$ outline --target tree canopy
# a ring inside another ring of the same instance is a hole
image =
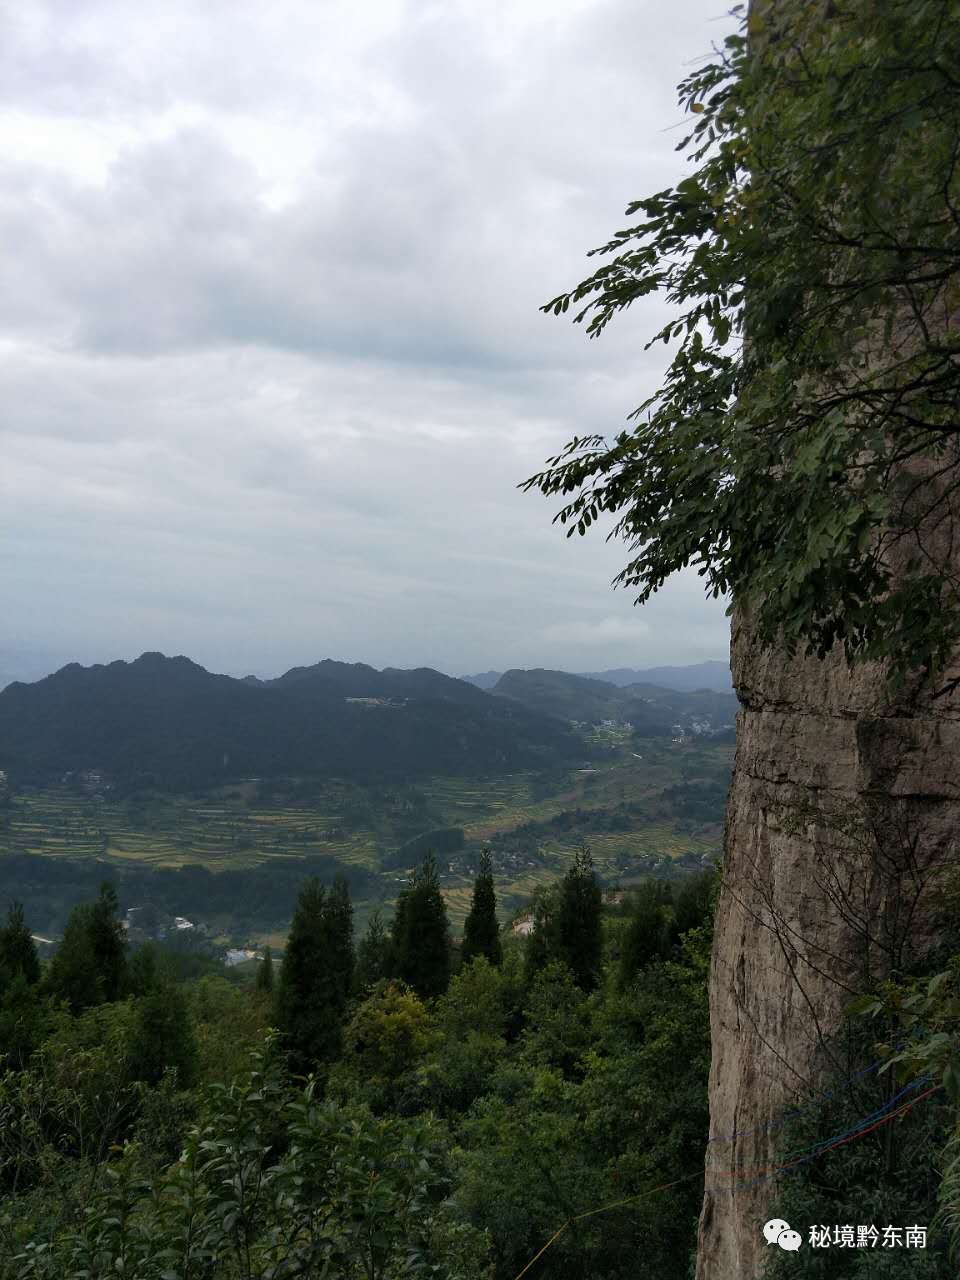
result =
[[[823,656],[839,643],[849,662],[886,658],[895,685],[915,671],[934,682],[960,637],[960,582],[945,569],[947,525],[957,504],[960,469],[957,430],[960,281],[960,2],[953,0],[835,0],[828,6],[755,4],[715,56],[681,83],[680,100],[694,122],[679,146],[698,167],[675,186],[629,204],[627,216],[643,215],[592,253],[613,256],[594,274],[541,309],[558,315],[583,302],[575,317],[593,338],[636,300],[659,291],[675,310],[651,341],[675,346],[663,385],[630,415],[635,425],[609,441],[599,434],[574,439],[521,487],[569,499],[555,518],[581,535],[605,512],[618,517],[611,534],[628,541],[633,557],[614,582],[638,588],[642,604],[680,568],[695,565],[713,597],[729,592],[748,611],[759,644]]]

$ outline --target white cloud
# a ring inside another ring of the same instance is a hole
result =
[[[640,612],[608,586],[627,552],[596,537],[566,541],[549,517],[556,507],[515,487],[575,433],[616,430],[662,374],[663,353],[641,350],[659,315],[656,302],[634,309],[597,344],[537,306],[590,270],[584,253],[618,226],[627,200],[676,178],[673,83],[721,31],[706,9],[693,24],[649,1],[481,3],[171,3],[151,12],[110,0],[61,0],[8,8],[0,22],[0,233],[9,247],[0,297],[3,591],[23,645],[91,658],[131,655],[145,648],[185,652],[222,669],[272,670],[325,656],[457,670],[504,665],[594,666],[693,660],[725,652],[726,619],[692,574]]]

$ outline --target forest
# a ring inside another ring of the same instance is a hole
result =
[[[426,855],[388,923],[377,913],[356,940],[348,882],[302,881],[282,961],[267,952],[252,979],[233,978],[210,960],[127,943],[111,885],[74,910],[53,960],[40,964],[21,907],[13,905],[0,932],[0,1278],[77,1280],[121,1274],[143,1280],[438,1276],[468,1280],[513,1280],[546,1245],[534,1275],[685,1280],[691,1273],[707,1148],[708,972],[717,877],[713,872],[646,884],[605,904],[585,845],[562,880],[536,894],[530,935],[501,934],[490,859],[481,862],[462,939],[453,941],[432,855]],[[868,1191],[874,1205],[903,1211],[905,1194],[920,1221],[936,1207],[937,1182],[928,1154],[947,1140],[944,1107],[930,1106],[901,1121],[892,1161],[883,1130],[800,1168],[783,1190],[784,1216],[799,1204],[840,1215]],[[803,1101],[784,1141],[819,1150],[827,1133],[849,1127],[857,1110],[885,1109],[884,1083],[869,1071]],[[845,1029],[848,1053],[863,1052],[873,1035],[860,1016]],[[938,1276],[941,1258],[931,1250],[908,1274]]]

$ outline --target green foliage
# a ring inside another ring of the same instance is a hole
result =
[[[61,943],[46,975],[47,990],[55,999],[64,1000],[75,1013],[100,1003],[118,1000],[125,991],[127,980],[127,946],[123,928],[117,916],[118,906],[116,894],[111,885],[103,884],[96,902],[80,904],[71,914]]]
[[[461,951],[461,959],[465,964],[477,956],[484,956],[492,965],[498,965],[503,957],[496,911],[496,900],[489,849],[484,849],[481,855],[479,872],[475,880],[471,907],[465,921]]]
[[[310,879],[303,885],[291,926],[276,993],[275,1016],[294,1071],[303,1075],[339,1056],[342,1039],[342,1027],[353,979],[352,908],[346,883],[338,879],[329,894],[317,879]]]
[[[558,315],[583,302],[575,317],[594,337],[636,300],[660,292],[676,311],[651,341],[675,346],[663,386],[631,415],[637,424],[609,442],[599,435],[575,439],[523,486],[569,498],[557,518],[581,535],[606,512],[618,515],[615,529],[637,553],[617,578],[647,600],[673,572],[694,563],[713,596],[728,592],[749,611],[762,644],[823,655],[839,642],[850,661],[890,658],[893,679],[942,670],[960,638],[958,587],[925,548],[930,527],[957,488],[956,406],[960,393],[960,347],[952,320],[960,295],[956,156],[960,138],[960,51],[957,0],[869,0],[850,4],[764,6],[705,63],[680,86],[681,103],[693,116],[689,134],[680,144],[697,168],[676,185],[628,205],[627,216],[642,215],[594,253],[613,255],[595,274],[542,308]],[[918,458],[930,459],[937,478],[923,486]]]
[[[345,1039],[348,1065],[352,1065],[360,1079],[378,1087],[394,1083],[426,1054],[434,1040],[432,1020],[419,996],[400,982],[382,982],[357,1008],[347,1027]]]
[[[256,982],[256,989],[268,995],[272,995],[274,987],[274,969],[271,948],[266,946],[262,960],[257,971]]]
[[[878,1033],[884,1038],[874,1049],[886,1059],[880,1071],[900,1084],[922,1077],[938,1084],[952,1110],[949,1133],[940,1137],[942,1175],[935,1226],[944,1232],[954,1265],[960,1257],[960,952],[950,956],[946,968],[905,981],[883,983],[876,993],[865,995],[849,1005],[847,1013],[860,1019],[875,1041]],[[956,884],[948,891],[956,908]]]
[[[415,873],[411,887],[401,894],[397,904],[393,929],[393,963],[395,975],[410,986],[424,999],[442,994],[449,981],[451,964],[450,933],[445,903],[440,891],[436,862],[432,855],[428,855]]]
[[[392,965],[391,940],[383,924],[381,913],[378,908],[371,914],[366,931],[358,947],[354,983],[356,993],[365,994],[390,973]]]
[[[0,992],[6,984],[20,977],[28,984],[35,984],[40,978],[40,966],[36,950],[29,928],[25,922],[22,904],[13,902],[8,910],[6,925],[0,928]]]
[[[649,884],[642,887],[636,895],[631,918],[622,942],[618,979],[622,988],[629,988],[640,970],[656,959],[666,959],[671,950],[678,932],[676,913],[672,907],[663,901],[657,886]]]
[[[191,1023],[186,1000],[180,988],[168,980],[159,979],[136,1003],[136,1022],[129,1054],[131,1078],[157,1087],[167,1072],[175,1071],[178,1086],[188,1090],[196,1081],[198,1057],[196,1040]]]
[[[797,1165],[779,1179],[768,1216],[785,1218],[804,1238],[804,1246],[795,1254],[770,1249],[764,1276],[772,1280],[821,1277],[839,1280],[880,1277],[885,1280],[915,1277],[949,1280],[956,1274],[947,1257],[947,1234],[933,1222],[941,1176],[934,1153],[943,1147],[950,1119],[949,1110],[934,1096],[917,1103],[916,1108],[867,1134]],[[785,1123],[778,1146],[778,1162],[788,1163],[791,1157],[863,1125],[862,1117],[883,1116],[902,1089],[889,1074],[872,1072],[852,1080],[847,1077],[873,1055],[868,1028],[843,1031],[831,1048],[839,1067],[827,1076],[817,1097],[799,1098],[801,1112]],[[809,1227],[824,1224],[862,1224],[929,1227],[926,1248],[808,1248]],[[899,1098],[903,1104],[919,1097],[924,1089],[916,1086]]]
[[[579,1280],[688,1280],[701,1197],[707,1114],[706,1085],[710,1053],[705,976],[709,965],[710,933],[705,929],[690,933],[677,959],[645,970],[630,997],[585,995],[562,966],[550,966],[538,976],[527,1006],[528,1025],[517,1045],[516,1059],[502,1056],[485,1092],[459,1123],[461,1178],[458,1198],[474,1222],[490,1232],[499,1278],[512,1280],[559,1230],[537,1273]],[[660,1184],[678,1179],[679,1185],[664,1191]]]
[[[557,925],[558,958],[568,966],[576,981],[583,990],[592,990],[599,981],[602,945],[601,940],[601,918],[602,896],[589,850],[584,844],[577,853],[573,865],[561,881]]]
[[[316,1101],[312,1088],[290,1095],[267,1053],[244,1082],[209,1089],[202,1123],[188,1137],[181,1158],[154,1177],[146,1178],[138,1146],[124,1146],[90,1199],[81,1220],[58,1232],[52,1240],[31,1240],[19,1245],[9,1264],[0,1261],[2,1280],[89,1280],[91,1276],[124,1275],[150,1280],[200,1276],[215,1280],[262,1280],[309,1275],[371,1280],[434,1276],[447,1280],[482,1280],[488,1273],[484,1236],[457,1218],[447,1201],[451,1175],[443,1132],[430,1121],[377,1120],[360,1107],[346,1110]]]

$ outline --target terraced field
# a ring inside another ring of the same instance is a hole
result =
[[[51,856],[105,857],[169,868],[198,862],[212,870],[255,866],[274,857],[333,855],[346,862],[373,868],[377,863],[374,831],[342,831],[338,814],[325,807],[313,809],[295,808],[245,811],[241,806],[192,804],[179,798],[157,806],[138,819],[122,805],[78,796],[69,792],[51,789],[16,796],[7,830],[0,831],[0,852],[28,852]]]
[[[473,853],[482,842],[531,822],[546,822],[565,811],[615,809],[619,804],[651,801],[650,819],[627,831],[592,830],[587,837],[599,869],[607,880],[629,876],[633,859],[715,853],[719,844],[719,827],[680,827],[662,807],[663,789],[681,783],[715,782],[732,760],[733,746],[695,743],[682,748],[659,742],[622,750],[615,761],[598,762],[595,770],[574,770],[548,778],[530,772],[489,779],[441,777],[422,782],[404,796],[382,788],[361,789],[332,781],[319,786],[308,803],[257,803],[255,785],[239,785],[202,799],[156,795],[123,801],[57,788],[15,795],[6,826],[0,826],[0,853],[30,853],[53,859],[113,861],[126,867],[173,868],[199,864],[212,872],[268,865],[273,858],[332,858],[357,868],[378,871],[382,855],[409,839],[409,804],[418,803],[427,830],[440,825],[463,827],[467,840],[467,858],[441,859],[441,877],[454,931],[459,931],[469,907]],[[574,828],[548,831],[532,851],[501,843],[497,880],[500,901],[527,895],[561,875],[582,835]],[[379,895],[387,910],[402,884],[403,871],[383,874]],[[372,907],[373,901],[357,903],[359,927]]]

